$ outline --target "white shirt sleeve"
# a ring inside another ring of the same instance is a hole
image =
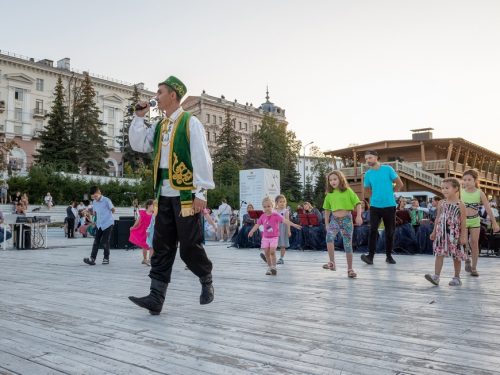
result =
[[[206,198],[203,194],[199,193],[200,189],[213,189],[215,186],[213,179],[213,171],[212,160],[208,148],[204,126],[201,123],[196,117],[192,116],[189,123],[191,159],[193,168],[193,186],[195,186],[196,190],[195,196],[200,199],[206,200]]]
[[[153,151],[153,141],[155,128],[157,124],[150,127],[147,127],[144,122],[144,118],[135,116],[134,117],[129,128],[129,139],[130,145],[133,150],[137,152],[148,153]]]

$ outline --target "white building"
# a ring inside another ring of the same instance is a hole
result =
[[[304,186],[306,179],[310,179],[311,182],[314,186],[318,174],[316,170],[317,164],[322,161],[326,162],[328,171],[336,169],[341,166],[342,161],[337,160],[337,168],[335,167],[335,160],[330,157],[306,156],[305,157],[301,155],[299,157],[297,169],[300,176],[300,180],[301,186]]]
[[[205,127],[209,149],[212,154],[218,147],[217,138],[223,126],[226,115],[226,110],[229,110],[230,115],[233,120],[233,126],[237,133],[241,136],[243,148],[246,150],[249,143],[251,134],[260,128],[265,114],[274,117],[278,123],[287,125],[285,114],[285,110],[277,106],[273,103],[269,101],[269,91],[266,92],[266,102],[257,107],[250,103],[241,104],[236,100],[232,101],[226,100],[224,96],[217,97],[206,94],[204,90],[200,96],[189,96],[183,101],[182,105],[185,110],[191,112],[202,122]]]
[[[70,102],[72,91],[76,82],[83,80],[84,72],[70,69],[70,58],[63,58],[55,64],[52,60],[46,59],[39,60],[14,54],[4,51],[0,51],[0,142],[13,139],[20,146],[9,153],[7,162],[14,170],[24,171],[33,163],[33,159],[40,144],[38,137],[39,131],[45,127],[47,123],[46,115],[52,106],[53,94],[58,77],[61,76],[65,90],[65,98]],[[118,176],[121,159],[120,147],[118,143],[125,108],[128,103],[127,98],[131,97],[133,92],[133,85],[128,83],[89,73],[96,92],[96,102],[101,112],[101,120],[104,124],[108,147],[112,149],[107,160],[110,175]],[[150,99],[155,93],[144,89],[144,84],[138,84],[139,91],[142,99]]]

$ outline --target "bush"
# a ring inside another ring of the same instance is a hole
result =
[[[145,173],[141,183],[136,185],[124,184],[120,184],[116,181],[112,181],[108,183],[102,184],[92,181],[88,182],[82,179],[76,179],[56,173],[53,168],[45,166],[32,166],[27,177],[12,177],[8,180],[10,192],[12,194],[17,191],[26,192],[28,195],[30,203],[36,205],[41,205],[47,192],[51,193],[54,203],[60,205],[64,205],[68,204],[73,200],[79,201],[83,200],[85,195],[89,195],[90,186],[98,185],[105,196],[109,197],[115,206],[130,206],[134,198],[138,199],[140,203],[144,202],[148,199],[153,198],[152,178]]]

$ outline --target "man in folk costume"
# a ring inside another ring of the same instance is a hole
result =
[[[144,125],[144,116],[149,110],[149,103],[139,103],[143,109],[137,111],[129,129],[129,137],[131,148],[138,152],[153,152],[154,164],[154,183],[157,202],[157,213],[155,221],[153,242],[154,254],[151,259],[151,270],[149,275],[151,279],[150,294],[144,298],[128,297],[132,302],[148,310],[153,315],[157,315],[161,312],[175,259],[178,244],[181,258],[192,272],[199,277],[202,287],[199,304],[208,304],[214,300],[214,290],[212,284],[212,265],[202,245],[203,231],[201,216],[206,204],[206,191],[215,187],[213,180],[212,163],[207,144],[204,127],[198,119],[182,109],[180,102],[187,90],[185,85],[175,77],[171,76],[158,85],[157,97],[158,107],[167,117],[155,125],[148,127]]]

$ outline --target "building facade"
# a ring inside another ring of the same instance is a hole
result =
[[[266,102],[256,108],[252,103],[239,104],[237,100],[232,101],[226,100],[224,96],[217,97],[206,94],[204,90],[200,96],[190,96],[185,99],[182,105],[185,110],[191,112],[204,124],[206,132],[209,149],[212,155],[217,148],[217,138],[223,126],[226,116],[226,110],[229,110],[230,115],[233,120],[233,126],[242,139],[242,146],[246,149],[250,143],[250,138],[251,134],[259,129],[266,114],[272,116],[277,119],[278,123],[287,125],[285,114],[285,110],[277,106],[273,103],[269,101],[269,92],[266,93]]]
[[[60,75],[65,89],[65,98],[69,104],[71,100],[72,90],[77,83],[83,80],[85,72],[70,69],[70,58],[63,58],[55,63],[48,59],[39,60],[14,54],[4,51],[0,51],[0,142],[14,140],[18,145],[7,157],[7,162],[14,171],[23,172],[32,165],[37,148],[40,146],[39,133],[46,125],[48,121],[47,116],[52,106],[54,88]],[[89,74],[96,93],[96,103],[101,112],[100,119],[104,124],[103,129],[106,134],[107,145],[111,150],[106,161],[109,167],[109,174],[118,176],[120,172],[121,157],[119,139],[123,123],[124,111],[133,92],[133,85],[128,83],[97,75]],[[139,82],[138,86],[141,98],[147,100],[156,94],[144,89],[144,85]]]
[[[301,186],[305,187],[305,183],[308,179],[312,185],[314,185],[318,176],[317,164],[324,163],[328,171],[336,170],[335,161],[333,158],[329,157],[307,156],[299,156],[297,169],[300,176],[300,180]],[[340,160],[337,160],[337,166],[340,162]]]

